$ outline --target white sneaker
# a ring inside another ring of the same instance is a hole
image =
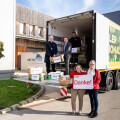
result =
[[[78,114],[80,116],[82,116],[83,115],[81,111],[79,111]]]

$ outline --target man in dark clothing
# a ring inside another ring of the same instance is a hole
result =
[[[64,38],[64,40],[65,44],[63,49],[64,53],[65,65],[66,71],[65,69],[66,73],[64,74],[69,75],[70,71],[70,66],[69,68],[70,63],[71,55],[72,46],[70,42],[68,42],[68,38]]]
[[[72,44],[72,48],[81,47],[81,41],[79,37],[75,35],[77,34],[74,32],[72,34],[73,37],[70,38],[70,43]]]
[[[50,36],[49,38],[49,42],[46,43],[46,50],[45,59],[47,71],[48,74],[50,71],[50,58],[56,56],[58,51],[57,46],[55,42],[53,42],[53,36]],[[52,71],[55,72],[55,64],[51,64],[52,66]]]
[[[79,37],[77,35],[76,37],[76,32],[73,32],[72,35],[73,37],[70,38],[70,43],[72,44],[72,48],[76,48],[79,47],[80,49],[81,45],[81,41]],[[73,53],[72,58],[71,62],[75,63],[73,62],[78,63],[78,54],[74,54]]]

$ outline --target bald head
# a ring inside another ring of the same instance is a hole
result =
[[[49,41],[52,42],[53,42],[54,37],[53,36],[49,36]]]

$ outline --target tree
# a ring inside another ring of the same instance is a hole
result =
[[[4,51],[3,46],[3,42],[0,41],[0,59],[3,57],[5,56],[1,53]]]

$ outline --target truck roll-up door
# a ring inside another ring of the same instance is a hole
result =
[[[107,69],[109,64],[109,20],[102,15],[98,13],[96,13],[96,54],[95,52],[96,56],[96,68],[99,69]]]

